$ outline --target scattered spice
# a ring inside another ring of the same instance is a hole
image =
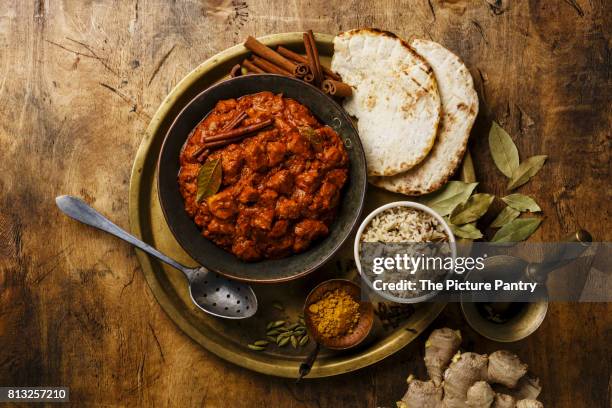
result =
[[[337,338],[353,332],[360,318],[359,307],[359,303],[352,298],[352,296],[343,289],[335,289],[324,294],[322,298],[308,307],[308,311],[312,314],[312,320],[317,331],[321,337],[326,339]]]
[[[271,321],[266,326],[266,340],[257,340],[252,343],[247,345],[248,348],[255,351],[265,351],[269,345],[275,345],[278,347],[284,347],[290,344],[295,349],[306,346],[309,342],[309,337],[306,332],[303,316],[299,315],[296,323],[284,320]],[[273,306],[279,310],[277,306],[284,308],[280,302],[274,302]]]

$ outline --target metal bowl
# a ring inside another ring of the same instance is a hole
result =
[[[371,330],[373,325],[374,315],[373,307],[371,303],[361,298],[361,288],[353,282],[345,279],[333,279],[322,282],[318,285],[310,292],[305,301],[303,313],[308,331],[312,338],[320,344],[330,349],[337,350],[345,350],[357,346],[367,337]],[[312,313],[308,310],[309,306],[321,300],[326,293],[337,289],[341,289],[347,292],[354,300],[360,304],[359,311],[360,315],[359,320],[355,328],[351,333],[339,338],[334,338],[330,339],[322,337],[319,333],[312,319]]]
[[[361,214],[367,185],[365,156],[356,130],[350,118],[338,104],[315,87],[293,78],[269,74],[240,76],[221,82],[207,89],[198,95],[181,111],[177,114],[164,139],[158,162],[158,195],[165,218],[175,238],[190,256],[206,268],[236,280],[250,282],[272,283],[292,280],[305,275],[321,266],[338,250],[354,228]],[[196,126],[214,107],[219,100],[235,98],[263,91],[271,91],[296,100],[307,107],[323,123],[333,128],[343,140],[349,157],[349,178],[341,194],[341,202],[337,217],[331,226],[329,235],[306,251],[286,258],[247,263],[219,247],[201,235],[199,229],[186,212],[177,180],[180,152],[189,134]]]

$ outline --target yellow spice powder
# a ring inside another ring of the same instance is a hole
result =
[[[359,305],[344,289],[337,289],[326,293],[320,300],[310,305],[308,309],[311,314],[312,321],[321,337],[330,339],[340,337],[344,335],[352,333],[360,318]]]

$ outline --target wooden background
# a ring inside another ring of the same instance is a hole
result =
[[[492,119],[500,121],[513,137],[523,158],[536,154],[549,154],[549,161],[537,178],[520,190],[535,196],[545,212],[545,221],[533,240],[552,241],[582,225],[600,241],[610,241],[610,107],[611,75],[610,2],[605,0],[525,1],[487,0],[342,1],[230,0],[177,1],[2,0],[0,10],[0,385],[63,385],[71,387],[71,400],[79,405],[251,407],[361,407],[392,406],[405,390],[404,380],[411,371],[422,375],[422,339],[373,367],[336,378],[311,381],[296,386],[293,381],[262,376],[227,363],[205,351],[180,332],[164,314],[147,287],[132,248],[115,239],[63,217],[53,205],[56,194],[78,194],[127,229],[128,180],[133,159],[150,116],[173,86],[204,59],[252,35],[309,29],[330,33],[368,25],[392,31],[407,38],[414,36],[435,39],[461,55],[472,72],[481,102],[481,111],[471,139],[481,190],[503,195],[504,178],[493,166],[486,145],[486,133]],[[522,357],[541,378],[544,388],[542,399],[548,407],[609,407],[611,403],[612,304],[552,304],[543,326],[527,340],[508,346]],[[466,332],[464,347],[487,353],[500,347],[467,330],[456,307],[451,305],[434,326],[450,325]]]

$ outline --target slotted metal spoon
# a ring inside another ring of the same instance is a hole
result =
[[[189,268],[184,266],[128,233],[114,224],[83,201],[73,196],[64,195],[56,197],[56,204],[63,213],[76,220],[111,234],[131,244],[184,273],[189,283],[189,290],[192,301],[205,312],[218,317],[230,319],[244,319],[254,315],[258,306],[257,299],[251,287],[246,284],[232,281],[216,273],[209,271],[203,267],[195,268]]]

